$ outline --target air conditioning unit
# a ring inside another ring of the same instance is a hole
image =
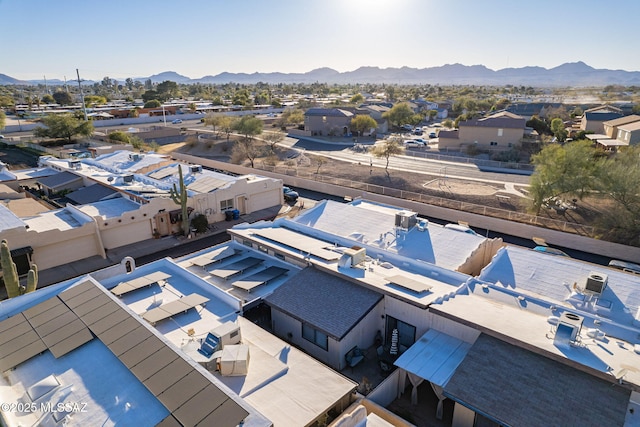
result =
[[[398,211],[395,216],[395,226],[403,229],[407,230],[413,227],[417,222],[417,213],[409,211]]]
[[[81,160],[75,159],[68,161],[68,167],[73,170],[80,170],[82,169],[82,165],[80,161]]]
[[[241,341],[240,327],[233,322],[227,322],[210,331],[198,350],[198,352],[207,357],[212,357],[214,353],[223,349],[225,345],[232,345],[239,344]]]
[[[603,293],[607,285],[608,279],[608,275],[603,273],[594,272],[590,272],[586,280],[584,287],[584,292],[594,293],[599,295]]]
[[[134,176],[132,174],[128,174],[123,176],[123,182],[126,183],[132,183],[134,179]]]
[[[191,165],[190,168],[190,172],[194,174],[197,173],[201,173],[203,169],[201,165]]]
[[[141,159],[141,155],[138,153],[133,153],[129,154],[129,159],[132,161],[139,161]]]
[[[563,312],[558,322],[554,339],[554,344],[563,344],[568,345],[575,341],[580,332],[584,319],[582,316],[568,312]]]

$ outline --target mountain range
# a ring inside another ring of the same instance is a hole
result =
[[[508,84],[541,87],[555,87],[564,86],[579,87],[617,85],[629,86],[640,85],[640,71],[596,69],[582,62],[566,63],[550,69],[533,66],[492,70],[482,65],[465,66],[459,63],[421,69],[407,67],[395,68],[363,67],[347,72],[339,72],[330,68],[320,68],[304,73],[233,73],[225,72],[215,75],[209,75],[195,79],[170,71],[164,72],[147,77],[137,77],[133,79],[143,82],[150,79],[155,83],[170,81],[183,84],[223,84],[227,83],[254,84],[260,82],[272,84],[283,83],[304,83],[352,84],[363,83],[465,85],[490,85],[503,86]],[[45,84],[44,80],[36,80],[22,81],[0,73],[0,85],[24,85]],[[64,84],[59,80],[47,80],[46,84],[55,85]],[[82,84],[92,84],[96,82],[87,80]],[[124,78],[116,80],[124,82]]]

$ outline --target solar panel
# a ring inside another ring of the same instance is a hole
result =
[[[153,335],[146,339],[119,356],[119,358],[129,369],[159,350],[166,345],[159,339]]]
[[[212,191],[227,185],[229,181],[218,179],[211,176],[203,176],[187,186],[188,189],[197,192],[204,193],[208,193]]]
[[[124,331],[124,335],[114,341],[110,343],[105,343],[112,352],[117,356],[119,356],[125,352],[133,347],[140,342],[151,336],[151,332],[141,325],[136,328],[130,331]],[[103,338],[101,335],[100,337],[101,341]]]
[[[14,367],[48,349],[47,346],[38,338],[37,340],[23,347],[4,357],[0,358],[0,372],[3,372]]]
[[[143,318],[153,325],[159,321],[175,315],[179,313],[184,312],[199,305],[207,302],[208,298],[202,296],[194,293],[179,299],[170,302],[149,310],[143,314]]]
[[[173,384],[181,379],[195,369],[184,360],[179,357],[161,369],[142,382],[146,387],[150,391],[156,396],[160,394]]]
[[[32,325],[32,326],[38,334],[38,335],[42,337],[46,336],[59,329],[69,324],[78,318],[74,313],[67,308],[67,311],[62,314],[55,317],[49,318],[47,322],[44,322],[38,325]]]
[[[131,372],[142,382],[148,379],[161,369],[169,364],[178,358],[178,355],[171,349],[165,346],[136,365],[131,368]]]
[[[262,285],[288,272],[288,269],[274,266],[271,266],[261,271],[247,277],[241,280],[236,281],[232,283],[233,286],[250,292],[252,290],[257,287]]]
[[[210,273],[215,276],[225,279],[225,280],[235,275],[240,274],[245,271],[263,262],[265,260],[258,258],[252,257],[248,257],[228,265],[223,268],[212,270]]]
[[[160,401],[171,413],[181,406],[190,399],[211,382],[205,378],[198,372],[194,370],[190,373],[175,383],[157,397]]]
[[[41,340],[35,331],[29,330],[8,341],[4,342],[0,345],[0,357],[3,358],[8,356],[17,351],[21,351],[22,348],[27,346],[33,343]]]
[[[421,293],[430,290],[432,286],[402,275],[396,275],[387,278],[390,284],[393,284],[412,291],[417,293]]]
[[[233,248],[225,247],[226,248],[221,248],[194,258],[190,260],[191,264],[199,266],[204,268],[209,265],[215,263],[219,262],[232,256],[236,254],[236,252]]]
[[[44,312],[57,306],[61,305],[61,301],[56,297],[53,297],[40,303],[35,306],[23,311],[22,314],[28,319],[33,318]]]
[[[115,303],[110,304],[106,304],[89,313],[82,315],[81,318],[90,328],[95,333],[99,333],[102,328],[108,328],[124,320],[129,314]],[[99,325],[93,326],[99,321]]]
[[[64,301],[80,294],[91,289],[95,288],[95,286],[92,282],[88,281],[83,281],[83,282],[68,289],[59,294],[58,297]]]
[[[183,427],[183,425],[174,418],[172,414],[170,414],[154,427]]]
[[[63,303],[59,299],[55,298],[59,304],[55,306],[28,319],[29,323],[34,327],[40,326],[50,321],[51,319],[56,318],[70,312],[69,308]]]
[[[89,313],[94,311],[98,308],[106,304],[113,303],[108,296],[103,293],[93,298],[86,301],[82,304],[74,307],[71,307],[76,314],[81,317]]]
[[[99,338],[105,345],[109,345],[140,326],[140,324],[138,320],[130,316],[128,316],[122,321],[114,325],[108,329],[95,334],[99,337]],[[149,331],[149,337],[151,334]]]
[[[31,326],[21,313],[17,315],[13,317],[16,319],[12,321],[13,325],[11,329],[8,329],[1,333],[0,334],[0,343],[5,343],[13,339],[34,329]],[[21,319],[20,323],[16,322]]]
[[[12,329],[17,325],[21,323],[25,322],[25,316],[21,313],[19,313],[15,315],[4,320],[0,322],[0,336],[4,332]],[[2,342],[1,338],[0,338],[0,342]]]
[[[127,293],[153,284],[158,282],[158,281],[167,279],[171,277],[171,276],[163,272],[155,272],[148,275],[139,277],[128,281],[122,282],[115,287],[110,290],[114,295],[119,296],[123,295]]]
[[[154,179],[161,180],[169,176],[176,174],[177,176],[178,172],[179,165],[172,165],[155,171],[149,174],[148,176]]]
[[[199,423],[199,425],[206,426],[214,425],[217,427],[234,427],[240,424],[249,414],[248,412],[237,403],[231,399],[227,399],[223,404],[211,413]]]
[[[100,289],[95,286],[78,295],[71,297],[64,298],[63,300],[67,306],[73,309],[98,296],[104,293]]]
[[[204,389],[199,392],[172,413],[183,425],[194,426],[205,418],[227,400],[230,398],[212,384],[208,384]]]
[[[79,319],[77,319],[59,328],[45,336],[41,336],[44,343],[50,348],[58,343],[74,334],[86,329],[86,325]]]
[[[90,331],[86,327],[78,332],[63,340],[54,345],[49,347],[49,349],[56,358],[58,358],[74,350],[84,344],[92,340],[93,336]]]

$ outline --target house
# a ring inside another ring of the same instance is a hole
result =
[[[637,145],[640,141],[640,121],[635,121],[635,122],[619,125],[617,128],[617,134],[616,139],[626,144],[633,145]]]
[[[520,143],[524,135],[526,121],[523,117],[504,111],[480,119],[460,122],[458,131],[456,133],[448,132],[440,132],[439,136],[439,149],[447,149],[460,150],[470,145],[474,145],[482,149],[497,151],[500,150],[507,150]]]
[[[581,119],[579,129],[583,131],[601,134],[605,133],[604,126],[604,122],[614,120],[623,117],[622,111],[619,108],[608,105],[600,106],[585,110]]]
[[[50,197],[62,191],[71,191],[79,189],[83,186],[83,182],[82,177],[70,172],[65,171],[49,176],[38,179],[36,184],[46,195]]]
[[[16,410],[2,411],[3,425],[135,425],[139,426],[212,424],[231,427],[242,423],[246,426],[269,427],[272,423],[172,342],[93,278],[87,276],[36,291],[7,301],[0,309],[0,347],[3,357],[0,363],[2,401],[16,404]]]
[[[350,125],[354,115],[352,112],[336,108],[326,109],[328,108],[311,108],[306,111],[304,115],[304,131],[310,136],[348,136],[350,133]]]
[[[616,139],[618,135],[618,127],[640,121],[640,115],[630,115],[607,121],[603,122],[604,133],[608,138]]]

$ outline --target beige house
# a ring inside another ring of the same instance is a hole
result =
[[[191,218],[199,214],[205,215],[209,223],[224,221],[230,210],[239,216],[282,204],[282,180],[252,175],[236,176],[205,170],[201,166],[176,163],[165,156],[150,154],[130,156],[131,152],[116,152],[94,159],[85,159],[81,162],[71,162],[50,157],[40,158],[43,165],[60,171],[70,181],[89,187],[99,183],[116,191],[110,198],[76,206],[69,204],[64,208],[21,217],[0,203],[0,217],[5,218],[0,225],[0,238],[9,240],[10,249],[29,248],[31,259],[41,270],[94,256],[106,257],[106,250],[175,233],[181,230],[181,209],[170,197],[170,190],[178,180],[178,168],[182,168],[189,199],[188,206]]]
[[[604,133],[607,137],[611,138],[616,139],[618,135],[618,127],[626,125],[640,121],[640,115],[630,115],[628,116],[620,117],[620,118],[603,122]]]
[[[520,142],[524,135],[525,125],[525,120],[523,117],[504,111],[481,119],[469,121],[460,122],[458,131],[441,131],[439,134],[439,149],[447,149],[460,150],[470,145],[475,145],[479,148],[498,151],[507,150]]]
[[[630,145],[634,145],[640,143],[640,121],[634,121],[636,122],[629,123],[622,125],[618,126],[617,134],[616,139],[626,144]]]
[[[619,108],[608,105],[604,105],[584,111],[580,124],[580,130],[601,134],[605,132],[604,123],[605,122],[617,119],[623,116],[622,112]]]
[[[305,132],[310,136],[347,136],[350,132],[350,125],[354,115],[352,112],[335,108],[331,109],[319,108],[311,108],[305,112],[304,127]]]

